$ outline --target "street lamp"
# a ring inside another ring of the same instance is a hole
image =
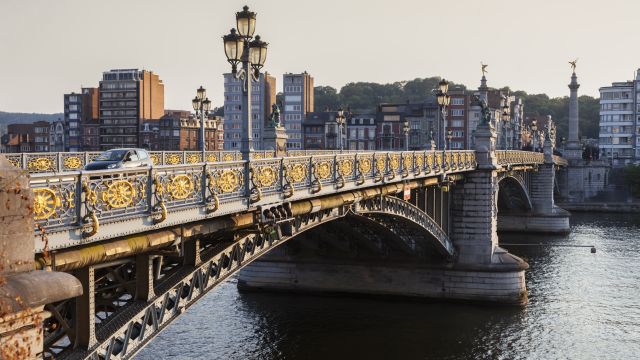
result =
[[[244,6],[242,11],[236,13],[236,28],[231,29],[228,35],[223,36],[224,49],[227,60],[231,65],[232,69],[232,76],[243,81],[242,90],[243,97],[242,106],[243,115],[242,128],[242,140],[241,151],[243,160],[250,160],[250,154],[253,150],[252,122],[251,109],[251,99],[252,81],[259,81],[260,71],[266,61],[267,49],[268,43],[261,40],[260,36],[257,35],[253,38],[255,31],[256,13],[249,11],[248,6]],[[238,64],[242,63],[242,68],[238,70]]]
[[[405,120],[403,124],[403,128],[402,128],[404,136],[405,136],[405,150],[408,151],[409,149],[409,134],[410,128],[408,120]]]
[[[339,130],[338,139],[340,152],[343,152],[343,141],[342,137],[343,131],[343,127],[345,123],[346,118],[344,114],[344,111],[341,106],[337,111],[336,118],[336,122],[338,126]]]
[[[211,106],[211,102],[206,96],[206,89],[201,86],[197,90],[196,97],[192,101],[192,105],[197,117],[201,118],[200,119],[200,149],[202,153],[202,161],[206,163],[206,152],[205,127],[205,118],[208,114],[210,110]]]
[[[439,139],[442,138],[444,143],[445,132],[447,129],[447,121],[446,117],[447,109],[450,103],[450,97],[448,94],[448,82],[443,78],[438,85],[438,90],[436,94],[436,98],[439,106],[443,121],[443,129],[441,135],[439,135]],[[443,147],[443,150],[446,150],[446,142]]]
[[[509,150],[509,143],[508,134],[510,127],[510,109],[507,103],[507,101],[505,98],[504,103],[502,110],[503,110],[501,116],[503,124],[504,136],[505,150]]]

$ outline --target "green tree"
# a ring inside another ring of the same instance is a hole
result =
[[[314,88],[314,111],[325,111],[326,109],[335,110],[340,106],[340,98],[335,88],[328,86],[318,86]]]

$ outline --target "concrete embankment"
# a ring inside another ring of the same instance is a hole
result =
[[[602,202],[586,202],[584,203],[557,203],[556,205],[566,210],[574,212],[596,212],[619,213],[640,213],[640,203],[636,202],[630,203],[614,203],[610,202],[606,203]]]

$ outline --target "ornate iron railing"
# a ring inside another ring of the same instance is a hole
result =
[[[13,166],[27,170],[31,173],[36,173],[78,171],[83,169],[85,165],[89,163],[98,156],[101,152],[52,152],[50,153],[6,153],[4,155]],[[191,164],[202,163],[202,151],[149,151],[149,153],[154,165],[168,165]],[[241,153],[237,151],[206,151],[206,162],[224,162],[241,160]],[[335,154],[341,153],[339,151],[325,150],[295,150],[287,152],[287,156],[305,156]],[[252,159],[274,158],[274,151],[264,150],[258,150],[251,153]],[[357,151],[345,151],[342,153],[354,153]]]
[[[172,165],[162,165],[146,168],[32,174],[31,184],[34,194],[34,217],[38,226],[47,229],[49,249],[72,246],[90,242],[243,211],[261,205],[284,201],[292,201],[393,182],[474,170],[477,164],[474,151],[425,151],[421,152],[373,152],[263,159]],[[41,252],[45,244],[37,240],[36,249]]]
[[[496,150],[496,156],[499,165],[503,166],[508,165],[515,165],[544,164],[544,153],[526,151],[514,150]]]

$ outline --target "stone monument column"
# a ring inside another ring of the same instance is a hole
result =
[[[570,90],[569,107],[569,116],[568,129],[569,133],[564,155],[569,160],[582,160],[582,147],[579,138],[579,116],[578,93],[579,85],[577,81],[577,77],[574,69],[571,79],[571,82],[568,86]]]

